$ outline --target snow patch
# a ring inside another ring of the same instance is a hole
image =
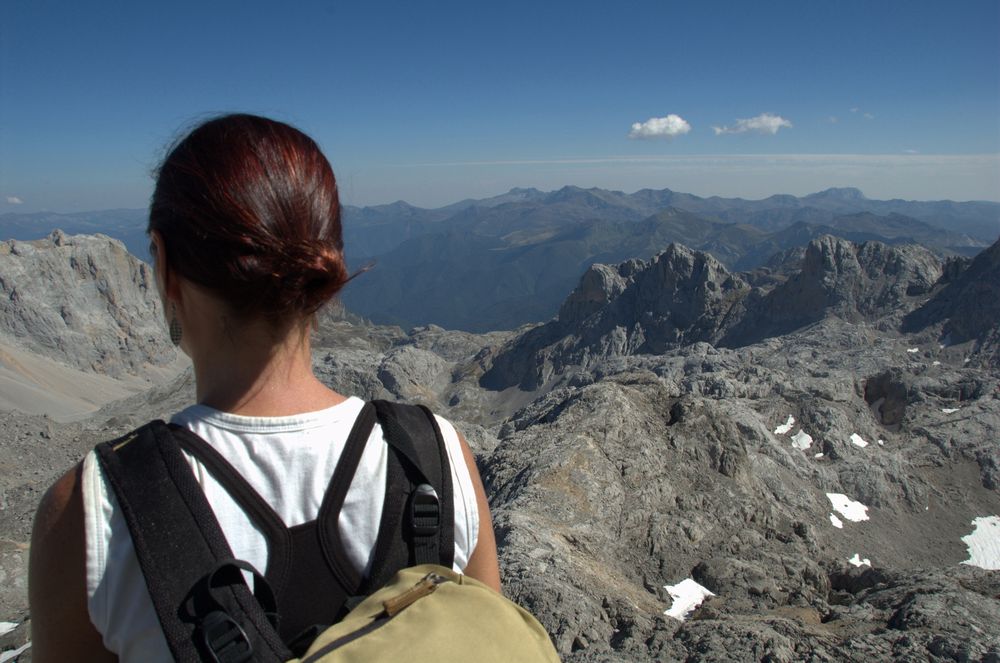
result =
[[[869,443],[856,433],[851,435],[850,441],[855,445],[861,448],[867,447]]]
[[[913,347],[915,348],[910,348],[905,351],[908,353],[915,353],[919,352],[919,348]]]
[[[962,563],[990,570],[1000,570],[1000,516],[991,516],[987,517],[978,517],[971,522],[975,530],[970,534],[961,538],[968,548],[970,558]]]
[[[877,443],[879,446],[884,446],[885,442],[883,439],[879,439],[878,438]]]
[[[673,600],[671,607],[663,613],[678,620],[682,621],[707,598],[715,595],[695,581],[689,578],[682,581],[676,585],[665,585],[664,589],[670,594]]]
[[[834,510],[841,514],[846,519],[853,522],[859,522],[869,520],[869,517],[867,513],[868,507],[860,502],[852,500],[843,494],[827,493],[826,495],[830,501]]]
[[[785,424],[780,425],[774,430],[774,434],[779,435],[783,435],[788,433],[791,429],[795,422],[794,416],[789,415],[787,420]]]
[[[941,364],[941,362],[939,361],[933,361],[932,364],[934,366],[940,366]]]
[[[951,414],[959,411],[960,408],[942,408],[942,412],[946,414]]]
[[[0,636],[5,635],[15,629],[19,624],[14,622],[0,621]]]
[[[843,523],[835,514],[831,513],[829,516],[832,525],[839,529],[843,529]]]
[[[814,455],[814,458],[820,458],[824,457],[824,453],[823,452],[819,452]]]
[[[792,437],[792,446],[797,449],[801,450],[805,450],[809,448],[813,442],[813,438],[802,430],[800,430],[796,435]]]
[[[862,559],[857,552],[853,557],[848,560],[851,564],[857,567],[863,566],[867,566],[871,567],[870,559],[866,558]]]
[[[29,642],[16,649],[5,651],[0,654],[0,663],[4,663],[14,659],[31,647],[31,642]]]

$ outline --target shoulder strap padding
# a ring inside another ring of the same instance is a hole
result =
[[[454,556],[454,507],[450,465],[443,438],[434,416],[425,406],[405,405],[378,400],[372,403],[390,449],[383,514],[366,590],[370,591],[382,585],[400,569],[415,564],[432,562],[451,568]],[[439,526],[433,537],[415,536],[409,525],[408,511],[411,507],[413,493],[422,484],[429,484],[437,495],[440,507]]]
[[[191,605],[205,579],[205,573],[233,556],[212,509],[165,422],[154,421],[115,441],[98,445],[96,452],[106,477],[114,492],[131,534],[135,550],[155,608],[173,657],[178,661],[199,661],[202,657],[194,635],[198,628],[197,607]],[[253,648],[254,661],[284,661],[289,653],[261,607],[244,582],[236,582],[214,592],[225,604],[226,611],[238,621]]]

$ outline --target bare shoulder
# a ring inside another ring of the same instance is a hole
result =
[[[84,511],[81,487],[82,467],[80,463],[61,476],[44,494],[37,509],[32,532],[29,565],[29,598],[32,622],[33,660],[42,663],[46,661],[86,660],[101,661],[116,659],[104,649],[100,635],[91,623],[87,609],[86,567]]]
[[[54,530],[67,526],[69,517],[76,511],[82,520],[83,513],[82,500],[80,488],[83,464],[81,462],[66,472],[50,486],[41,499],[36,515],[32,535],[33,544],[38,537],[46,536]]]
[[[483,582],[497,591],[501,590],[499,567],[495,537],[492,524],[492,518],[487,498],[481,477],[477,467],[473,453],[465,438],[460,432],[456,431],[475,491],[480,523],[478,539],[475,550],[473,551],[465,570],[466,574]]]

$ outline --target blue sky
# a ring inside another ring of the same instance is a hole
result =
[[[775,193],[804,194],[832,186],[858,186],[873,198],[1000,200],[1000,1],[936,2],[822,1],[770,2],[342,2],[338,1],[254,2],[147,2],[8,0],[0,6],[0,211],[63,211],[146,206],[152,184],[149,174],[171,139],[198,119],[220,111],[250,111],[290,121],[318,139],[333,164],[345,203],[374,204],[403,199],[423,207],[496,194],[518,185],[552,189],[568,184],[621,189],[668,188],[704,195],[762,197]]]

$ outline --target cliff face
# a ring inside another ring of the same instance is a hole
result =
[[[959,344],[971,341],[976,343],[975,360],[996,367],[1000,366],[1000,240],[975,257],[971,262],[955,261],[930,299],[918,309],[909,314],[904,321],[904,330],[914,331],[933,326],[939,327],[943,342],[950,344]]]
[[[829,235],[808,243],[799,268],[784,282],[768,290],[759,290],[745,304],[745,313],[740,321],[722,341],[722,345],[737,347],[787,333],[832,316],[851,322],[875,322],[883,318],[901,315],[918,304],[916,298],[929,292],[942,275],[941,260],[922,247],[911,245],[893,247],[877,242],[858,244]],[[889,326],[899,326],[896,320]]]
[[[590,366],[596,358],[661,353],[700,341],[727,347],[741,347],[792,332],[830,317],[852,322],[865,322],[898,328],[899,316],[915,307],[942,276],[942,262],[927,250],[916,246],[891,247],[877,242],[857,244],[827,235],[810,243],[796,266],[778,264],[779,273],[767,279],[756,275],[753,287],[744,276],[732,273],[710,255],[674,244],[650,261],[630,260],[615,266],[595,265],[585,273],[560,310],[558,318],[528,332],[499,351],[483,380],[484,387],[504,389],[515,384],[526,390],[537,389],[566,366]]]
[[[57,230],[44,240],[24,241],[11,240],[0,244],[0,339],[13,346],[54,360],[66,366],[114,377],[140,373],[145,366],[165,366],[176,358],[176,353],[167,336],[151,268],[128,253],[119,241],[100,236],[67,236]]]
[[[670,348],[697,342],[716,342],[730,323],[741,299],[749,292],[749,285],[740,277],[729,273],[721,263],[707,253],[693,251],[679,245],[670,245],[665,251],[648,261],[632,259],[616,266],[594,265],[584,273],[577,287],[564,302],[557,319],[532,330],[501,351],[482,380],[485,387],[502,389],[516,384],[526,390],[536,389],[565,367],[572,365],[588,366],[599,358],[658,353]]]

